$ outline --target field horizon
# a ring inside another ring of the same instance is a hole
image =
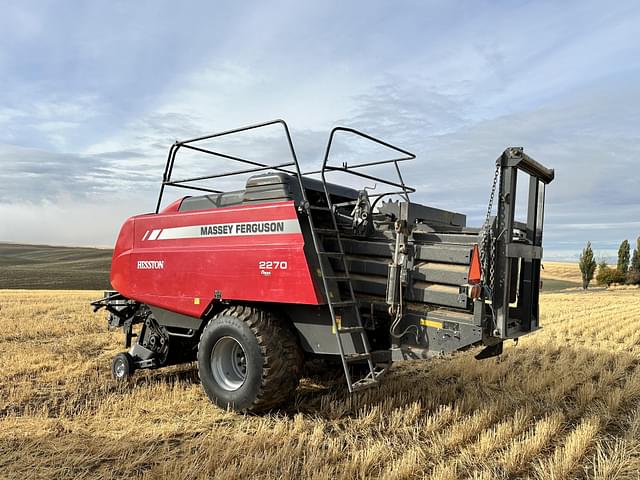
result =
[[[0,289],[105,290],[110,288],[109,275],[112,253],[112,249],[99,247],[83,247],[5,242],[0,241]],[[556,291],[581,286],[580,274],[576,262],[544,261],[542,275],[545,290]]]

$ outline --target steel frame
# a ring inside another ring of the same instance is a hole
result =
[[[271,121],[260,123],[181,141],[177,141],[170,147],[164,172],[155,212],[159,212],[165,187],[169,186],[211,193],[223,193],[218,190],[193,185],[189,183],[210,179],[227,177],[269,170],[274,170],[297,176],[304,196],[299,165],[288,126],[284,120],[276,119]],[[270,165],[196,146],[198,142],[271,126],[274,125],[282,125],[292,158],[291,162]],[[181,147],[244,164],[254,166],[251,168],[211,175],[174,180],[171,179],[177,154]],[[295,171],[290,171],[285,168],[295,166]]]
[[[199,181],[245,174],[270,170],[274,170],[297,176],[303,193],[303,197],[306,197],[302,183],[302,177],[308,175],[321,174],[322,182],[326,185],[326,173],[330,171],[340,171],[394,187],[400,190],[373,194],[377,201],[384,196],[399,194],[409,201],[409,193],[414,193],[415,189],[406,185],[403,179],[398,163],[416,158],[414,154],[382,140],[354,129],[345,127],[334,127],[330,133],[323,160],[322,169],[301,173],[297,157],[288,126],[284,120],[280,119],[270,121],[176,142],[170,147],[166,163],[155,212],[159,212],[165,188],[168,186],[210,193],[222,193],[221,191],[191,184]],[[271,165],[201,147],[194,144],[212,139],[267,127],[274,125],[282,125],[293,161]],[[351,133],[388,148],[402,154],[399,158],[349,165],[345,162],[340,166],[332,165],[328,163],[334,139],[338,132]],[[217,174],[173,180],[172,176],[177,154],[182,147],[191,150],[251,166],[250,168]],[[378,177],[360,172],[354,170],[393,163],[399,182],[394,182]],[[294,171],[286,169],[292,166],[296,167]]]
[[[542,255],[542,241],[545,185],[551,182],[555,175],[554,170],[545,167],[524,153],[522,148],[510,147],[496,160],[501,169],[498,210],[493,235],[496,240],[496,256],[495,260],[496,282],[492,296],[492,302],[496,317],[496,322],[494,335],[501,338],[512,338],[522,332],[526,332],[538,328],[539,313],[538,308],[539,289],[535,287],[540,281],[540,267]],[[515,242],[509,232],[513,232],[515,224],[516,198],[518,170],[529,175],[529,188],[527,201],[526,244]],[[515,307],[509,306],[515,299],[517,288],[522,293]],[[514,269],[518,268],[520,262],[519,286],[515,281]],[[509,324],[510,320],[516,320],[518,324]]]
[[[409,203],[409,194],[416,192],[415,188],[407,186],[404,182],[398,163],[404,161],[412,160],[416,158],[414,154],[382,140],[352,128],[344,127],[334,127],[331,132],[326,147],[321,170],[304,173],[308,175],[321,173],[322,182],[326,185],[326,173],[340,171],[394,187],[401,190],[374,194],[372,196],[377,197],[374,203],[384,196],[399,194]],[[332,165],[328,164],[335,135],[340,132],[349,133],[358,136],[402,154],[402,157],[378,161],[361,163],[354,165],[348,165],[346,161],[340,166]],[[399,183],[389,181],[389,180],[356,171],[354,170],[369,167],[388,164],[393,162]]]

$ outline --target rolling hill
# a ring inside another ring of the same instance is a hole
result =
[[[9,243],[0,243],[0,289],[78,289],[97,290],[110,288],[109,283],[109,273],[112,253],[110,249],[17,244]]]
[[[581,287],[582,284],[581,275],[577,262],[561,262],[543,261],[544,268],[541,274],[543,282],[543,287],[544,291],[554,291]]]

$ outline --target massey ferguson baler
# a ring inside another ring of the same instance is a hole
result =
[[[410,202],[410,196],[415,190],[404,183],[398,163],[415,158],[413,154],[356,130],[338,127],[331,132],[320,170],[302,175],[286,123],[279,120],[175,143],[170,149],[155,213],[130,217],[122,227],[113,252],[111,283],[116,290],[92,305],[109,310],[109,327],[123,327],[127,352],[118,354],[112,362],[113,377],[126,380],[136,369],[155,368],[196,360],[203,389],[216,404],[242,411],[258,411],[275,407],[288,399],[297,386],[305,357],[339,357],[350,393],[376,385],[394,361],[424,359],[482,344],[477,359],[500,355],[503,342],[539,329],[539,294],[545,185],[553,181],[554,173],[517,148],[507,148],[497,160],[486,218],[481,228],[467,227],[465,215]],[[271,126],[283,127],[291,160],[268,165],[203,147],[204,141]],[[332,164],[332,144],[337,134],[357,136],[393,151],[393,160]],[[239,170],[190,178],[172,178],[178,152],[184,149],[224,159],[225,163],[243,164]],[[355,189],[326,181],[333,172],[348,173],[390,190]],[[244,190],[222,192],[202,183],[235,175],[248,176]],[[161,210],[165,187],[179,187],[197,191],[199,195],[179,198]],[[520,201],[524,208],[522,221],[515,221],[517,183],[524,180],[529,193]],[[372,175],[370,169],[385,164],[393,165],[396,179],[390,180]]]

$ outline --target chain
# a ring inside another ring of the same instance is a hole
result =
[[[493,292],[495,271],[494,267],[495,263],[495,238],[491,243],[489,254],[491,255],[490,263],[487,257],[488,245],[491,227],[490,222],[490,218],[500,171],[500,163],[497,161],[486,215],[484,224],[482,228],[481,237],[480,259],[482,266],[484,278],[487,278],[487,273],[489,273],[489,286]]]
[[[490,274],[490,281],[489,283],[491,290],[493,296],[494,288],[495,266],[496,248],[497,244],[496,239],[492,239],[491,248]]]

